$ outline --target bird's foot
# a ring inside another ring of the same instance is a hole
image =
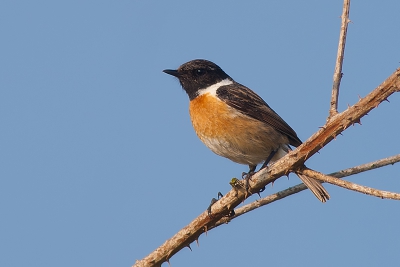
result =
[[[217,199],[213,198],[212,199],[210,204],[207,209],[208,213],[208,216],[211,218],[215,217],[212,214],[211,208],[213,204],[215,204],[219,199],[223,197],[222,193],[220,192],[218,192],[218,194]],[[233,209],[231,210],[229,210],[227,215],[225,216],[229,217],[233,217],[235,214],[235,213]]]
[[[252,171],[250,171],[247,173],[243,172],[242,175],[243,180],[244,178],[244,187],[246,191],[246,196],[245,196],[247,199],[247,193],[252,194],[250,184],[249,186],[249,181],[256,172]],[[262,198],[261,197],[260,193],[264,191],[265,190],[265,186],[262,188],[257,192],[256,192],[260,198]],[[266,167],[267,166],[263,167],[266,168]]]
[[[242,174],[242,178],[244,181],[244,187],[246,191],[246,196],[245,196],[247,199],[247,193],[252,194],[251,190],[250,190],[251,188],[249,184],[249,180],[251,180],[251,178],[256,172],[252,170],[251,169],[248,173],[244,172]]]
[[[257,172],[254,171],[248,171],[250,172],[245,173],[247,172],[243,172],[242,175],[242,179],[245,180],[245,186],[247,190],[249,186],[248,181],[251,180],[252,176]]]

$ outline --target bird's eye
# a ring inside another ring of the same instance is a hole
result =
[[[201,76],[205,74],[207,72],[203,69],[197,69],[196,68],[195,73],[197,76]]]

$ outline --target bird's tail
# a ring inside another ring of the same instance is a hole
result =
[[[297,175],[302,181],[312,192],[321,202],[326,202],[330,198],[329,194],[325,188],[324,188],[320,182],[314,179],[304,175],[296,173]]]

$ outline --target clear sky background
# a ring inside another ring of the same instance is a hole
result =
[[[197,138],[192,128],[188,112],[188,98],[175,78],[162,73],[162,69],[175,68],[191,59],[204,58],[215,62],[237,81],[255,90],[295,129],[301,139],[305,140],[325,123],[328,112],[340,24],[342,1],[75,1],[3,1],[0,7],[0,266],[128,266],[147,255],[206,209],[211,198],[230,189],[229,180],[247,170],[247,166],[239,165],[213,154]],[[400,202],[380,199],[326,185],[332,199],[323,205],[308,190],[257,210],[200,237],[200,247],[192,244],[193,252],[186,248],[171,259],[172,266],[392,266],[400,263]],[[349,28],[339,105],[341,111],[375,88],[400,66],[400,0],[382,1],[352,1]],[[362,124],[350,128],[306,163],[310,167],[328,173],[400,153],[400,92],[362,119]],[[351,181],[380,189],[400,192],[400,164],[351,177]],[[283,178],[267,188],[263,196],[300,183],[294,174],[289,179]]]

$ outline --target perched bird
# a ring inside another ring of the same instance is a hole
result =
[[[236,82],[215,63],[201,59],[196,59],[183,64],[176,70],[167,69],[163,71],[178,78],[181,85],[188,95],[190,100],[189,110],[192,123],[196,133],[203,143],[216,154],[227,158],[237,163],[249,165],[249,177],[255,170],[257,165],[262,162],[264,168],[269,162],[273,162],[286,155],[290,150],[289,145],[296,147],[302,143],[295,132],[263,99],[250,89]],[[324,202],[329,199],[329,194],[317,180],[298,174],[299,177],[320,201]]]

